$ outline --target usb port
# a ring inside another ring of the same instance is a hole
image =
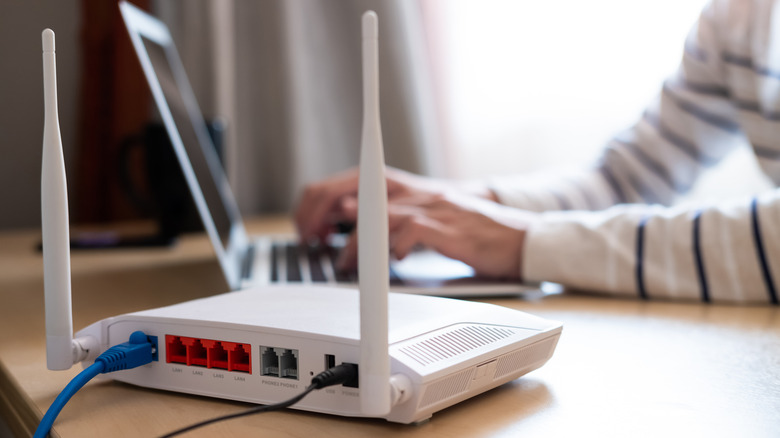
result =
[[[324,366],[325,370],[328,370],[336,366],[336,362],[335,355],[330,354],[326,354],[325,357],[324,362]]]

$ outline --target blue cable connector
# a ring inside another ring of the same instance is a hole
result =
[[[58,396],[49,408],[35,432],[34,438],[46,438],[56,418],[72,396],[88,382],[99,374],[135,368],[152,362],[157,356],[156,346],[152,338],[140,331],[132,333],[128,342],[113,346],[96,358],[94,363],[85,369],[72,380]]]

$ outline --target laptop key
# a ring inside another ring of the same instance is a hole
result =
[[[324,272],[323,267],[321,263],[321,258],[322,252],[319,247],[313,246],[307,246],[306,251],[309,264],[311,279],[314,282],[327,282],[327,278]]]
[[[339,250],[337,248],[330,246],[324,248],[324,250],[328,256],[331,262],[336,279],[336,282],[341,283],[354,283],[357,279],[357,274],[341,270],[337,268],[337,262],[339,254]]]
[[[286,246],[286,256],[287,278],[287,282],[302,282],[301,269],[299,263],[298,255],[299,245],[292,243]]]
[[[270,280],[273,283],[279,283],[279,268],[277,260],[279,253],[280,248],[275,242],[271,247],[271,262],[270,267],[271,271]]]

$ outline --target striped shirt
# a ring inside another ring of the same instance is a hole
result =
[[[502,204],[540,212],[540,221],[531,227],[526,238],[522,270],[527,281],[555,281],[572,288],[647,298],[778,304],[780,290],[780,188],[747,199],[699,208],[671,206],[677,197],[690,189],[699,175],[742,144],[750,146],[760,167],[777,188],[780,182],[780,2],[761,0],[713,0],[705,9],[686,40],[682,62],[675,76],[665,82],[657,100],[633,127],[615,137],[606,148],[596,166],[579,174],[530,184],[526,178],[495,179],[491,185]]]

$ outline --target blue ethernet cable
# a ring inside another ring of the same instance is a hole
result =
[[[144,332],[137,331],[131,334],[128,342],[113,346],[96,358],[94,363],[77,375],[63,390],[48,409],[35,432],[33,438],[46,438],[56,418],[72,396],[88,382],[99,374],[135,368],[153,362],[155,353],[155,347]]]

